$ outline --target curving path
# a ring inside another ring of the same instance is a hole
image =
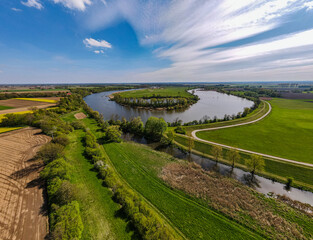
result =
[[[293,160],[283,158],[270,155],[256,152],[239,148],[234,147],[214,142],[210,141],[204,140],[196,136],[196,133],[202,131],[211,131],[221,129],[234,127],[246,125],[255,123],[265,118],[265,117],[269,115],[272,109],[271,104],[266,101],[265,101],[268,105],[269,106],[269,110],[264,115],[257,119],[248,122],[231,125],[224,126],[211,128],[201,129],[195,130],[191,132],[191,136],[195,139],[199,141],[211,144],[220,146],[224,148],[229,148],[229,149],[233,148],[239,151],[251,154],[255,154],[264,157],[287,162],[310,167],[313,167],[313,164],[308,163],[300,162]]]

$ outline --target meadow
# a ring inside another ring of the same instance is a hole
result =
[[[194,199],[179,191],[174,190],[165,184],[158,176],[160,174],[162,167],[169,163],[173,162],[172,157],[164,153],[156,152],[145,146],[132,143],[112,143],[103,145],[105,150],[116,169],[129,185],[137,191],[152,204],[174,224],[188,239],[219,239],[223,238],[232,239],[263,239],[257,234],[213,210],[204,206]]]
[[[167,87],[165,88],[159,88],[151,89],[153,88],[144,89],[129,91],[118,93],[121,97],[126,98],[151,98],[155,96],[166,97],[172,97],[191,98],[194,96],[186,91],[191,88],[185,87]]]
[[[295,160],[300,162],[313,163],[312,145],[313,143],[313,103],[307,100],[274,99],[270,101],[273,109],[269,116],[262,120],[254,124],[232,128],[209,131],[198,132],[197,135],[199,138],[231,146],[271,155],[284,158]]]

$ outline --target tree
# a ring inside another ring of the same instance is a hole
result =
[[[193,148],[194,148],[194,138],[191,136],[189,136],[188,139],[188,152],[191,153]]]
[[[133,133],[137,135],[142,135],[143,131],[144,131],[144,127],[142,126],[144,126],[140,116],[134,118],[133,117],[129,123],[129,132]]]
[[[250,159],[246,159],[246,164],[250,171],[252,175],[252,179],[253,178],[256,171],[260,171],[264,170],[265,164],[264,159],[259,155],[254,155],[256,154],[252,155]]]
[[[144,133],[145,133],[146,138],[150,139],[154,141],[160,141],[161,138],[163,134],[166,130],[167,129],[167,125],[163,118],[150,117],[147,121],[145,127]]]
[[[42,159],[44,162],[48,163],[54,160],[63,156],[64,154],[63,152],[64,148],[62,145],[55,143],[49,143],[41,147],[37,154],[37,157]]]
[[[223,151],[221,146],[216,145],[215,144],[212,148],[211,152],[216,162],[217,163],[219,159],[222,155],[223,152],[221,151]]]
[[[115,125],[108,127],[106,131],[106,136],[107,140],[114,142],[121,142],[121,138],[122,132],[119,128],[119,126]]]
[[[238,151],[239,150],[237,150],[233,148],[231,148],[228,152],[228,159],[232,164],[232,168],[236,167],[235,166],[235,163],[239,161],[240,159],[240,155]]]

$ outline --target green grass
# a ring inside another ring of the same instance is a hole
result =
[[[275,179],[281,182],[286,182],[288,177],[294,177],[294,186],[307,189],[313,192],[313,178],[310,176],[313,176],[313,170],[312,168],[274,160],[265,158],[265,167],[264,171],[258,174],[262,175],[269,178]],[[207,157],[211,158],[211,145],[200,141],[195,141],[194,149],[196,154],[203,155],[203,154]],[[240,161],[238,162],[237,166],[247,171],[245,164],[245,159],[249,159],[251,155],[244,153],[240,153],[241,157]],[[188,144],[186,137],[175,135],[175,141],[185,148]],[[231,164],[227,160],[227,149],[223,149],[223,159],[225,160],[220,160],[227,164]]]
[[[2,110],[13,109],[13,107],[5,106],[1,106],[0,104],[0,110]]]
[[[160,180],[158,176],[163,166],[173,160],[169,155],[154,151],[145,146],[132,143],[123,143],[119,144],[113,143],[103,145],[105,150],[119,173],[129,184],[160,211],[165,216],[189,239],[262,239],[257,234],[252,232],[233,221],[214,211],[202,205],[197,201],[181,192],[171,189]]]
[[[133,231],[129,229],[129,223],[121,216],[119,216],[120,205],[116,203],[112,200],[112,194],[110,190],[102,185],[102,181],[97,178],[97,172],[93,170],[93,166],[83,155],[84,147],[82,141],[82,139],[85,134],[82,130],[72,132],[68,135],[71,141],[70,145],[66,149],[66,159],[74,168],[71,175],[71,182],[77,186],[78,199],[80,204],[82,217],[84,228],[82,239],[137,239]],[[95,124],[89,120],[90,127],[94,128]]]
[[[154,89],[145,89],[129,91],[119,93],[120,96],[126,98],[141,98],[145,97],[150,98],[154,95],[156,96],[159,95],[163,97],[177,97],[190,98],[194,96],[186,91],[190,88],[186,87],[164,87],[166,88]]]
[[[313,103],[306,100],[273,99],[270,102],[273,108],[272,112],[269,116],[257,123],[249,125],[219,130],[198,132],[197,135],[200,138],[240,148],[285,158],[295,160],[301,162],[313,163],[312,144],[313,146]]]

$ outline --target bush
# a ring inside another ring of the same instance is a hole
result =
[[[64,151],[63,153],[64,148],[62,145],[55,143],[49,143],[41,147],[37,154],[37,157],[42,159],[45,163],[48,163],[56,159],[60,158],[64,156]]]
[[[41,171],[40,176],[49,182],[51,180],[54,178],[58,178],[64,180],[69,180],[69,173],[70,167],[68,163],[62,158],[55,160],[46,165],[44,169]]]
[[[72,202],[57,209],[52,215],[52,238],[56,240],[67,240],[80,239],[83,229],[83,224],[81,219],[79,205],[77,201],[72,201]]]
[[[179,126],[175,128],[174,131],[179,134],[184,134],[185,136],[186,132],[186,131],[183,127]]]
[[[72,122],[71,121],[71,125],[75,130],[84,129],[86,128],[85,124],[81,121],[77,120]]]
[[[115,125],[113,126],[111,126],[107,128],[106,133],[106,138],[108,141],[115,142],[121,142],[121,136],[122,132],[119,128],[119,126]]]
[[[61,135],[59,136],[58,136],[53,139],[53,143],[59,144],[63,146],[65,146],[69,144],[70,143],[69,138],[65,135]]]

